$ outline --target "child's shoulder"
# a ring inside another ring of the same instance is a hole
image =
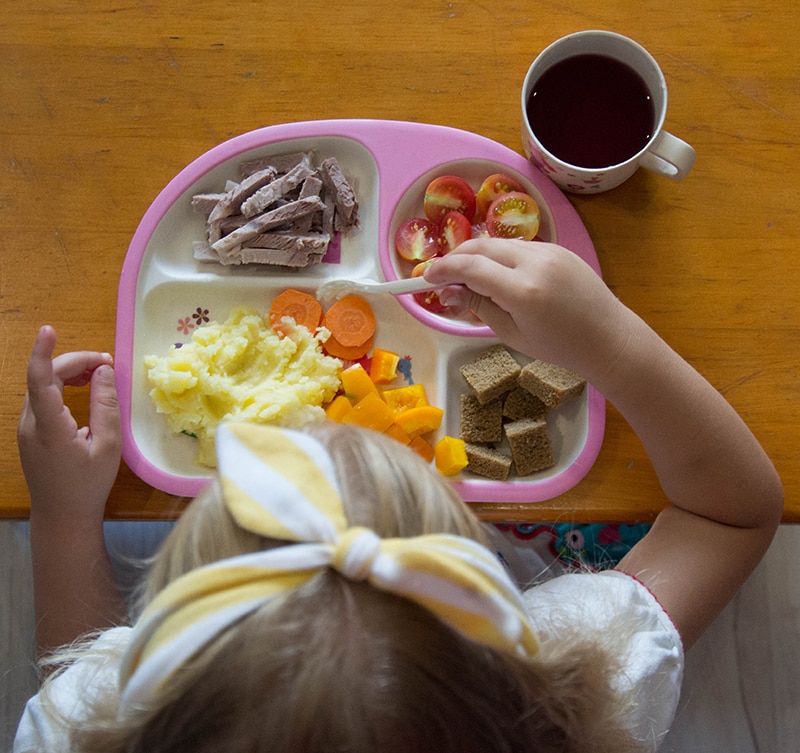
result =
[[[620,571],[607,570],[600,572],[567,573],[532,587],[523,593],[524,604],[539,638],[543,653],[556,642],[595,638],[598,646],[606,651],[615,666],[613,684],[624,705],[630,709],[628,725],[636,737],[644,741],[660,740],[670,727],[679,701],[684,661],[681,638],[669,617],[653,595],[640,581]]]
[[[130,638],[131,627],[118,627],[103,631],[67,652],[63,660],[71,663],[47,680],[41,691],[27,702],[18,726],[13,749],[14,753],[23,753],[46,750],[53,753],[69,752],[68,740],[61,721],[66,720],[79,722],[84,718],[87,705],[95,700],[116,693],[119,662],[120,657]]]

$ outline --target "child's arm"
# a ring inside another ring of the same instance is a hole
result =
[[[68,643],[87,631],[120,623],[124,619],[125,609],[115,583],[103,536],[104,506],[120,465],[120,422],[110,355],[91,352],[68,353],[51,360],[56,338],[53,328],[41,327],[28,363],[28,389],[18,428],[18,442],[23,469],[31,496],[30,526],[36,619],[37,643],[41,652]],[[90,383],[90,415],[88,427],[79,427],[63,401],[64,385],[82,386]]]
[[[618,301],[592,270],[575,255],[554,245],[479,240],[467,242],[438,262],[425,275],[430,281],[462,283],[470,289],[447,289],[440,292],[442,301],[471,307],[505,343],[523,353],[574,369],[594,385],[626,418],[643,443],[671,505],[660,514],[650,532],[621,562],[618,568],[637,577],[649,587],[673,619],[687,647],[697,639],[742,584],[769,546],[783,509],[783,489],[772,464],[742,420],[714,388],[670,348],[648,325]]]

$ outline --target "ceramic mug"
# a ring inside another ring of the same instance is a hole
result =
[[[562,189],[572,192],[601,192],[616,187],[632,175],[640,166],[674,180],[683,179],[695,163],[696,153],[691,146],[663,129],[667,106],[667,88],[663,73],[654,58],[638,43],[620,34],[599,30],[589,30],[568,35],[552,43],[536,57],[525,77],[521,95],[523,144],[526,155]]]

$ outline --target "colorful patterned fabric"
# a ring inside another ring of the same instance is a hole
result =
[[[510,536],[522,546],[535,542],[543,546],[555,560],[569,567],[594,570],[598,571],[614,567],[627,553],[650,529],[650,524],[579,524],[575,523],[549,524],[498,524],[496,528]]]

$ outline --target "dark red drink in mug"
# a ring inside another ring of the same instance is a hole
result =
[[[522,133],[526,154],[565,190],[599,192],[619,185],[641,166],[675,179],[683,178],[693,165],[695,154],[692,147],[663,130],[667,99],[666,85],[661,70],[650,54],[634,41],[620,35],[604,31],[586,31],[567,36],[552,44],[539,55],[529,69],[522,91]]]

